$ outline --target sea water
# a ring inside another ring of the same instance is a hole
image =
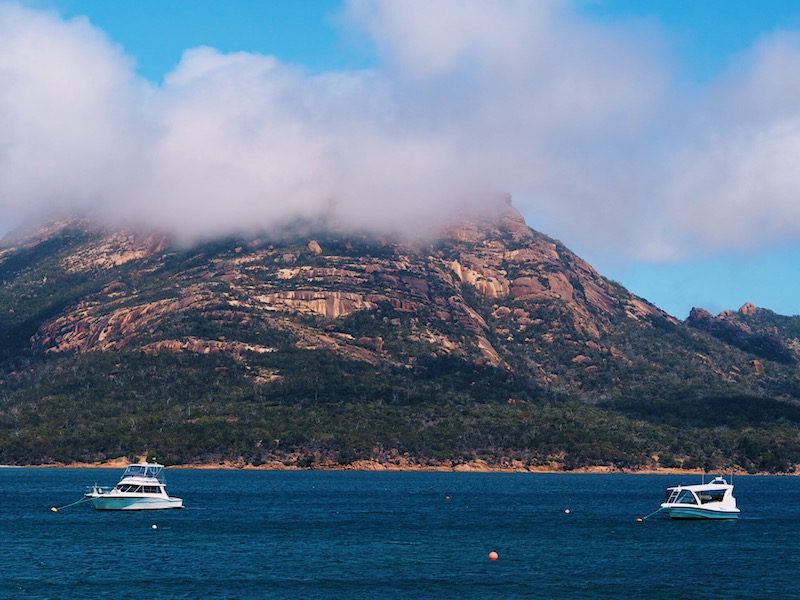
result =
[[[667,485],[699,482],[700,476],[559,474],[166,470],[169,493],[184,498],[184,510],[100,513],[85,503],[54,513],[49,508],[78,500],[88,484],[114,485],[121,472],[107,469],[6,469],[0,469],[0,598],[115,598],[119,599],[226,598],[417,598],[421,599],[524,598],[800,598],[800,477],[734,477],[735,491],[743,516],[733,521],[671,521],[659,514],[640,524],[635,519],[657,509]],[[499,560],[488,560],[490,551],[497,551]]]

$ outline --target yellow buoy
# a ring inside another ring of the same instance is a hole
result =
[[[58,508],[54,506],[50,508],[50,510],[55,513],[58,512]]]

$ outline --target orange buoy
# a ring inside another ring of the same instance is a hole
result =
[[[497,552],[496,551],[492,551],[490,552],[489,552],[488,556],[490,560],[494,561],[498,560],[499,556]]]

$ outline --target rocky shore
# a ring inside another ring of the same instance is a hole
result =
[[[244,462],[228,461],[169,465],[168,469],[227,470],[334,471],[383,471],[406,472],[465,472],[488,473],[528,473],[551,474],[577,473],[582,474],[699,475],[719,472],[699,469],[662,468],[622,469],[611,466],[593,466],[571,469],[566,469],[561,465],[531,466],[515,461],[505,464],[491,464],[483,460],[477,460],[455,463],[446,462],[433,464],[422,464],[407,460],[389,463],[370,460],[358,460],[348,464],[341,464],[334,462],[324,462],[306,466],[278,461],[267,462],[257,465]],[[125,458],[117,458],[112,460],[94,463],[79,462],[30,465],[22,465],[23,467],[40,468],[98,468],[123,469],[131,462]],[[723,471],[739,476],[746,475],[776,475],[773,473],[752,473],[739,469]],[[800,476],[800,468],[783,475]],[[0,465],[0,467],[18,467],[15,465]]]

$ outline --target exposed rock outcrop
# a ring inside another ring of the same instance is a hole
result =
[[[82,272],[92,269],[110,269],[163,252],[169,246],[166,236],[154,234],[143,235],[130,232],[114,232],[102,238],[96,243],[88,246],[83,253],[70,255],[63,260],[66,270],[73,272]]]
[[[52,353],[141,349],[148,355],[168,352],[206,354],[223,352],[245,362],[274,344],[259,344],[243,334],[252,328],[271,332],[296,348],[331,351],[361,362],[414,365],[419,356],[451,356],[471,363],[537,378],[543,386],[569,385],[595,373],[600,359],[630,365],[630,358],[602,340],[617,333],[621,322],[648,329],[652,320],[677,325],[676,319],[604,278],[562,244],[528,228],[510,203],[502,202],[487,212],[467,211],[434,244],[407,244],[394,240],[360,237],[337,237],[329,232],[315,232],[313,238],[235,240],[214,250],[172,248],[163,236],[95,231],[79,248],[60,259],[67,273],[109,273],[109,278],[96,293],[87,295],[44,323],[32,340],[34,347]],[[234,332],[232,337],[219,338],[195,333],[186,323],[200,323]]]
[[[788,336],[786,331],[782,332],[778,322],[788,318],[779,319],[772,312],[759,309],[753,304],[747,303],[738,311],[726,310],[715,316],[703,309],[693,308],[686,322],[689,326],[704,331],[725,342],[756,356],[760,359],[769,360],[785,364],[793,364],[800,360],[800,353],[796,351],[795,339]],[[761,372],[760,360],[758,366],[753,365],[757,372]],[[791,330],[796,331],[800,328],[796,326]]]
[[[738,312],[742,315],[751,316],[755,315],[758,309],[753,303],[747,302],[741,306]]]
[[[255,299],[273,309],[286,308],[301,313],[312,313],[328,318],[336,318],[348,315],[357,310],[372,310],[376,308],[375,304],[367,300],[362,296],[354,293],[302,290],[297,290],[256,296]]]
[[[307,245],[307,247],[311,253],[318,256],[323,254],[323,250],[319,243],[315,240],[310,240]]]
[[[200,309],[211,302],[209,297],[190,289],[180,297],[149,302],[128,306],[107,305],[96,301],[86,301],[78,305],[71,311],[45,325],[35,339],[35,343],[50,352],[78,351],[82,352],[120,350],[155,332],[163,319],[168,315]]]
[[[200,354],[207,354],[221,352],[229,353],[241,359],[246,351],[258,354],[276,352],[276,348],[272,347],[219,340],[210,340],[190,336],[181,340],[162,340],[142,346],[142,351],[146,354],[154,355],[164,352],[190,352]]]

